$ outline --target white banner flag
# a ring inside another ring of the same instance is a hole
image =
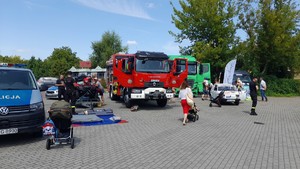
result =
[[[234,73],[236,64],[236,59],[233,60],[229,61],[231,62],[228,62],[225,68],[224,79],[223,78],[223,83],[230,84],[232,84],[233,78]]]

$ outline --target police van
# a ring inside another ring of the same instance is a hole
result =
[[[35,78],[33,73],[31,70],[24,68],[19,68],[25,66],[21,64],[12,64],[0,63],[0,135],[4,135],[22,133],[34,133],[39,135],[42,134],[42,126],[45,121],[45,113],[43,99]]]

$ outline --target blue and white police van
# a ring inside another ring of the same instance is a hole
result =
[[[35,78],[33,73],[31,70],[24,68],[18,68],[23,66],[19,64],[10,64],[0,63],[0,136],[4,135],[22,133],[34,133],[39,135],[42,134],[42,126],[45,121],[45,113],[43,99]]]

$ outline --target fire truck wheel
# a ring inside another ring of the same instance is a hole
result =
[[[167,103],[167,99],[159,99],[161,100],[157,100],[157,103],[159,107],[165,107]]]
[[[112,89],[110,87],[109,94],[109,98],[112,100],[116,100],[116,95],[114,95]]]
[[[113,92],[112,88],[110,88],[109,95],[110,99],[113,100],[118,100],[119,98],[117,95],[113,94]]]
[[[130,99],[128,94],[126,93],[124,96],[124,101],[125,105],[127,108],[131,108],[132,107],[132,103],[131,99]]]

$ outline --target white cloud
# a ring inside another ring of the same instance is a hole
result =
[[[179,45],[173,42],[168,42],[164,45],[163,46],[163,51],[164,49],[165,53],[170,54],[179,54],[179,49],[180,51],[179,46]]]
[[[26,49],[15,49],[14,51],[17,53],[27,53],[31,51],[27,49]]]
[[[49,8],[47,6],[39,4],[40,3],[33,2],[29,0],[27,0],[23,2],[28,9],[31,10],[34,8]]]
[[[147,8],[154,8],[155,6],[155,4],[153,3],[146,3]]]
[[[128,40],[127,43],[127,45],[137,45],[137,42],[134,40]]]
[[[146,12],[138,2],[137,0],[73,0],[85,6],[96,9],[102,11],[128,16],[140,18],[144,19],[153,20],[150,15]]]

